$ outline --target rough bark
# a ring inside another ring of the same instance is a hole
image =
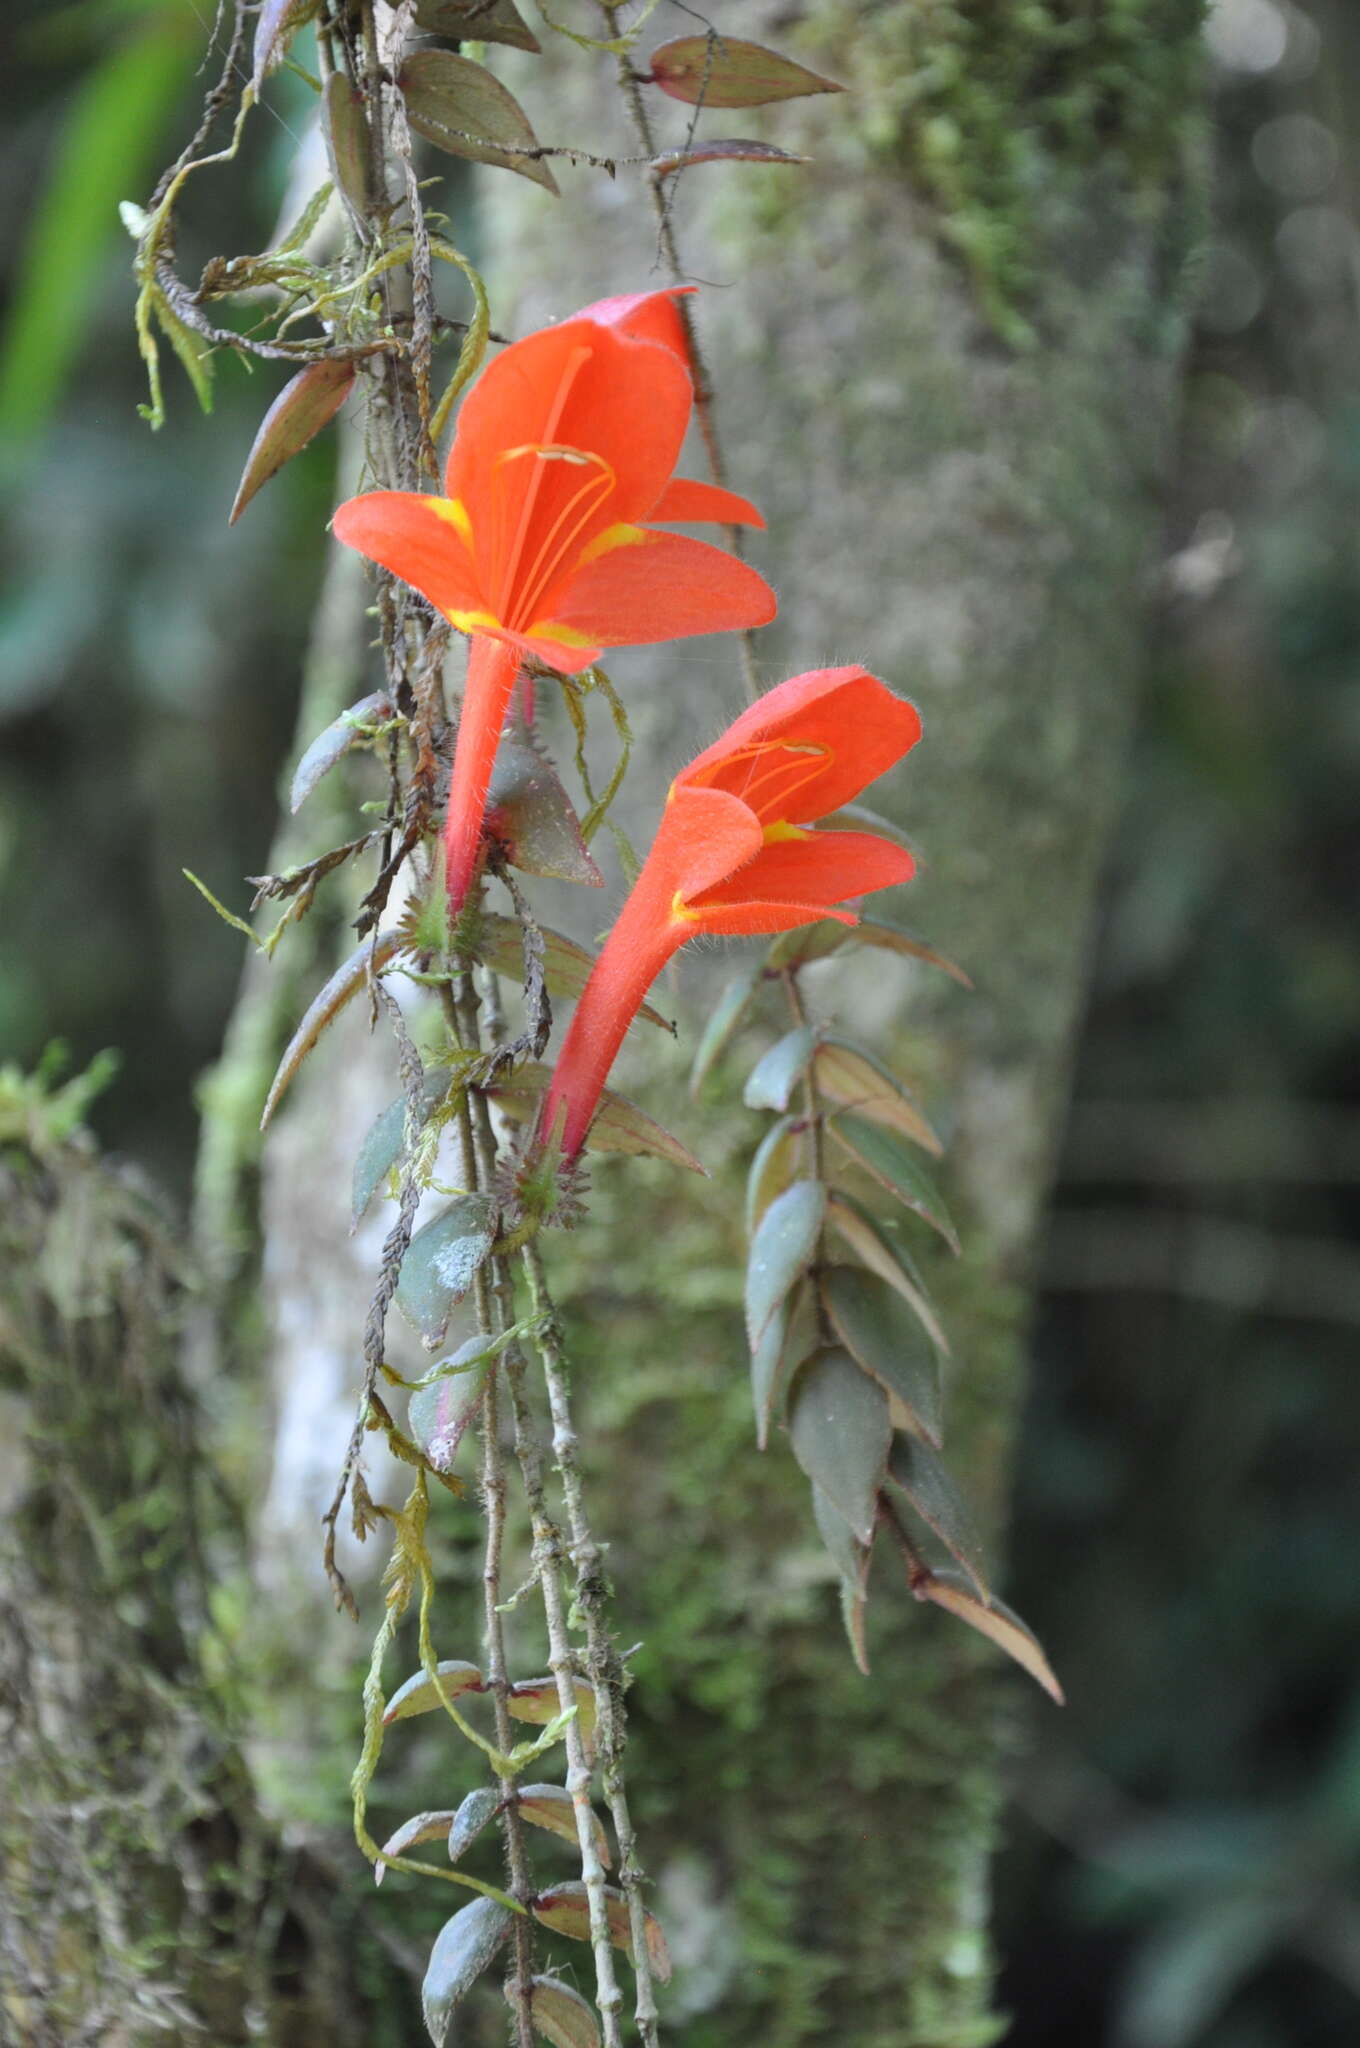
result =
[[[949,1187],[967,1249],[956,1269],[936,1272],[956,1351],[947,1422],[951,1459],[1000,1534],[1022,1374],[1030,1257],[1063,1097],[1099,861],[1114,813],[1140,648],[1142,585],[1175,400],[1184,262],[1197,223],[1194,0],[1095,6],[1075,26],[1064,8],[888,3],[814,10],[795,33],[765,5],[743,6],[724,26],[769,39],[846,80],[851,96],[778,111],[764,132],[818,156],[810,171],[695,170],[677,186],[682,247],[694,275],[719,282],[700,309],[732,480],[767,511],[771,537],[754,551],[783,599],[759,650],[765,680],[834,659],[861,659],[922,704],[928,737],[900,788],[885,796],[926,855],[908,915],[975,974],[974,996],[877,970],[822,985],[920,1086],[950,1129]],[[647,1642],[636,1664],[637,1814],[680,1969],[669,2009],[690,2048],[850,2039],[860,2048],[976,2048],[993,2038],[986,1868],[996,1825],[998,1729],[1015,1715],[1019,1684],[946,1618],[916,1609],[884,1570],[871,1605],[871,1680],[850,1668],[797,1475],[783,1446],[755,1457],[739,1321],[735,1175],[758,1134],[731,1085],[699,1116],[676,1101],[682,1056],[650,1048],[647,1105],[682,1128],[717,1172],[708,1189],[632,1164],[599,1168],[589,1223],[550,1252],[569,1297],[586,1429],[621,1608]],[[582,170],[557,205],[513,178],[485,178],[479,229],[499,325],[516,334],[604,293],[654,283],[654,232],[640,199]],[[313,1220],[394,1077],[361,1081],[360,1021],[352,1016],[294,1093],[286,1136],[269,1163],[271,1372],[284,1388],[297,1368],[298,1283],[327,1292]],[[640,830],[673,768],[742,702],[731,649],[707,643],[621,656],[611,666],[646,743],[626,815]],[[629,151],[609,95],[609,62],[560,46],[503,68],[547,139]],[[340,1454],[354,1374],[355,1344],[327,1352],[331,1398],[314,1412]],[[297,1507],[294,1543],[323,1503],[300,1468],[272,1485]],[[683,1030],[690,1042],[715,970],[701,960],[682,979]],[[593,900],[577,909],[578,929],[600,929],[608,910]],[[561,924],[574,915],[543,892],[542,914]],[[339,1073],[355,1115],[336,1115]]]

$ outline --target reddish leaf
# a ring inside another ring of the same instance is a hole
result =
[[[261,1115],[261,1131],[268,1125],[287,1087],[325,1029],[365,982],[370,972],[379,972],[399,950],[400,940],[391,933],[376,941],[364,940],[323,986],[305,1013],[279,1063]]]
[[[662,177],[671,176],[685,169],[705,163],[738,161],[788,165],[804,164],[812,160],[806,156],[795,154],[756,140],[728,139],[692,143],[687,147],[662,153],[651,159],[651,169]]]
[[[812,1074],[818,1088],[833,1102],[853,1109],[869,1120],[900,1132],[938,1158],[944,1150],[940,1140],[902,1087],[876,1058],[840,1037],[831,1036],[818,1045],[812,1060]]]
[[[579,1993],[557,1978],[536,1976],[531,1979],[530,2014],[534,2028],[556,2048],[600,2048],[602,2037],[593,2007]],[[507,2001],[514,2007],[514,1980],[508,1980],[504,1988]]]
[[[748,1173],[745,1200],[745,1226],[748,1239],[752,1238],[763,1216],[774,1200],[787,1189],[798,1175],[802,1151],[802,1130],[796,1117],[788,1116],[781,1119],[768,1130],[753,1159]]]
[[[650,80],[670,96],[687,104],[723,108],[749,107],[799,97],[845,90],[842,86],[761,45],[729,37],[699,35],[676,39],[656,49],[650,60]]]
[[[537,138],[519,103],[486,68],[448,50],[420,49],[407,55],[397,76],[411,127],[432,143],[458,157],[512,169],[556,195],[559,187],[545,162],[522,153],[537,148]]]
[[[508,731],[502,738],[490,784],[484,826],[503,847],[510,863],[530,875],[601,887],[604,879],[581,835],[579,819],[553,766],[540,754],[522,731]]]
[[[382,1855],[395,1857],[404,1855],[407,1850],[423,1842],[446,1835],[456,1816],[452,1811],[427,1811],[412,1817],[394,1832],[382,1846]],[[378,1886],[383,1882],[386,1866],[380,1862],[374,1865],[374,1882]]]
[[[575,1807],[571,1794],[563,1787],[551,1784],[522,1785],[518,1793],[519,1810],[525,1820],[574,1844],[579,1841]],[[591,1829],[600,1863],[607,1870],[611,1864],[611,1852],[604,1826],[592,1808],[590,1813]]]
[[[349,394],[356,378],[352,361],[324,360],[309,364],[286,383],[265,414],[249,454],[227,522],[233,525],[257,491],[330,422]]]
[[[917,1598],[934,1603],[987,1636],[1026,1670],[1060,1706],[1065,1704],[1064,1693],[1035,1635],[1015,1612],[997,1599],[984,1600],[955,1574],[933,1573],[913,1587]]]
[[[540,1895],[531,1908],[542,1924],[572,1938],[587,1942],[590,1938],[588,1893],[583,1882],[574,1881],[553,1887]],[[628,1905],[622,1894],[612,1887],[604,1887],[611,1941],[632,1957],[632,1939]],[[646,1945],[652,1971],[661,1983],[669,1982],[672,1970],[669,1953],[660,1925],[651,1912],[644,1915]]]
[[[323,89],[323,133],[334,183],[356,217],[362,221],[367,212],[371,156],[369,127],[363,98],[343,73],[337,71],[328,76]]]
[[[548,1677],[515,1682],[510,1688],[506,1704],[513,1718],[545,1727],[562,1711],[555,1677]],[[576,1678],[574,1687],[577,1710],[577,1724],[588,1759],[593,1755],[596,1720],[596,1704],[594,1690],[587,1680]]]

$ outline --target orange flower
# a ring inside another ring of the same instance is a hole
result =
[[[509,347],[484,372],[462,406],[446,469],[444,496],[382,491],[347,500],[333,519],[338,538],[409,583],[472,640],[445,832],[447,878],[452,908],[459,909],[474,874],[490,773],[520,661],[528,653],[567,674],[596,662],[604,648],[759,625],[774,616],[775,597],[761,576],[729,554],[686,537],[657,531],[643,520],[763,524],[754,507],[731,492],[672,477],[694,398],[671,293],[610,301]]]
[[[579,1153],[621,1040],[657,974],[683,943],[702,932],[725,935],[776,932],[830,917],[852,925],[855,915],[833,905],[905,881],[915,872],[911,854],[880,836],[856,831],[813,831],[809,824],[849,802],[916,745],[922,727],[915,708],[859,666],[800,674],[770,691],[674,780],[651,851],[582,993],[549,1085],[539,1126],[543,1137],[558,1128],[565,1158]]]

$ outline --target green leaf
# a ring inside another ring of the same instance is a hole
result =
[[[352,390],[356,377],[352,361],[322,360],[307,365],[285,384],[264,415],[248,456],[227,522],[233,525],[257,491],[330,422]]]
[[[916,1513],[924,1520],[967,1573],[983,1603],[991,1602],[984,1569],[981,1541],[964,1498],[935,1451],[918,1439],[899,1435],[893,1443],[886,1477],[904,1493]]]
[[[463,158],[512,169],[556,195],[559,187],[545,161],[522,154],[539,146],[532,128],[519,103],[488,70],[464,57],[445,50],[421,49],[407,55],[397,76],[411,127],[440,149]]]
[[[365,939],[333,974],[309,1006],[282,1057],[267,1096],[260,1122],[261,1131],[267,1127],[286,1089],[320,1036],[372,973],[380,972],[400,948],[400,940],[393,933],[375,940]]]
[[[530,2012],[533,2028],[556,2048],[601,2048],[602,2037],[594,2010],[587,2000],[560,1979],[536,1975],[531,1979]],[[507,2000],[514,2007],[513,1987],[508,1981],[504,1989]]]
[[[479,41],[501,44],[539,54],[541,46],[510,0],[417,0],[415,19],[418,27],[427,33],[445,36],[452,41]]]
[[[863,1264],[894,1288],[911,1307],[940,1353],[950,1356],[950,1346],[915,1265],[906,1250],[896,1242],[896,1232],[891,1224],[872,1215],[864,1206],[843,1190],[832,1190],[828,1204],[828,1220]]]
[[[1118,2038],[1124,2048],[1186,2048],[1207,2038],[1209,2029],[1243,1981],[1296,1939],[1296,1904],[1282,1887],[1273,1891],[1251,1890],[1182,1904],[1140,1941],[1126,1982]]]
[[[596,960],[596,956],[561,933],[540,925],[539,929],[544,943],[544,979],[551,997],[575,1001],[582,993]],[[515,920],[484,911],[478,930],[475,956],[496,973],[521,984],[524,979],[523,949],[520,926]],[[674,1028],[670,1021],[651,1005],[643,1003],[636,1015],[670,1033]]]
[[[913,1587],[917,1599],[930,1601],[985,1635],[1026,1670],[1060,1706],[1065,1703],[1063,1692],[1035,1635],[1014,1611],[997,1598],[982,1599],[957,1574],[933,1571]]]
[[[799,1371],[790,1396],[790,1436],[794,1453],[805,1474],[821,1487],[859,1542],[867,1544],[872,1540],[877,1504],[892,1437],[887,1398],[880,1386],[863,1372],[850,1355],[838,1346],[825,1346]]]
[[[361,1142],[353,1167],[351,1214],[353,1228],[361,1220],[378,1188],[402,1155],[408,1103],[404,1094],[387,1106],[374,1121]],[[417,1133],[448,1093],[451,1077],[447,1068],[433,1068],[426,1071],[422,1085],[420,1106],[414,1123]]]
[[[778,934],[766,952],[765,963],[767,970],[777,971],[800,966],[832,955],[850,942],[854,928],[836,919],[825,919]]]
[[[409,1849],[429,1840],[446,1835],[456,1816],[450,1811],[428,1811],[416,1815],[405,1822],[383,1843],[381,1852],[384,1856],[401,1857]],[[381,1885],[387,1869],[381,1861],[374,1865],[373,1873],[375,1885]]]
[[[897,1426],[911,1429],[938,1449],[942,1430],[939,1362],[936,1353],[911,1309],[887,1282],[876,1275],[846,1266],[825,1267],[819,1276],[823,1300],[837,1334],[856,1361],[880,1383],[888,1395],[892,1419]]]
[[[745,1282],[745,1306],[748,1340],[754,1352],[774,1314],[816,1255],[826,1210],[826,1190],[820,1182],[803,1179],[787,1189],[771,1203],[757,1227],[750,1247]]]
[[[493,1959],[510,1930],[515,1915],[495,1898],[477,1897],[447,1921],[437,1937],[422,1984],[422,2006],[425,2025],[435,2048],[447,2048],[455,2009]]]
[[[815,1033],[809,1026],[799,1026],[791,1031],[764,1054],[749,1077],[743,1095],[747,1108],[786,1111],[793,1090],[806,1071],[816,1043]]]
[[[397,1721],[442,1708],[441,1698],[433,1680],[425,1671],[419,1671],[403,1683],[386,1703],[382,1725],[387,1726]],[[450,1700],[470,1691],[479,1693],[487,1688],[479,1667],[462,1660],[441,1660],[436,1667],[445,1694]]]
[[[541,1894],[532,1904],[533,1915],[544,1925],[571,1938],[583,1941],[590,1940],[589,1903],[585,1883],[574,1881],[554,1886]],[[611,1942],[632,1956],[631,1924],[627,1902],[621,1893],[612,1887],[604,1887]],[[644,1915],[647,1951],[653,1974],[662,1984],[669,1981],[673,1969],[660,1924],[650,1912]]]
[[[526,1821],[575,1845],[579,1840],[574,1801],[565,1787],[551,1784],[526,1784],[518,1789],[517,1801],[521,1815]],[[591,1830],[601,1867],[609,1869],[612,1859],[607,1835],[601,1820],[591,1808]]]
[[[903,1204],[931,1225],[957,1255],[960,1248],[957,1233],[939,1192],[919,1162],[894,1133],[847,1112],[841,1112],[828,1119],[827,1126],[846,1151]]]
[[[529,874],[599,887],[604,878],[583,840],[578,817],[553,766],[539,752],[522,731],[511,728],[502,737],[488,793],[485,827],[503,848],[511,864]]]
[[[562,1712],[555,1677],[546,1677],[514,1682],[507,1698],[507,1709],[514,1718],[537,1726],[549,1726]],[[577,1678],[574,1683],[577,1723],[588,1760],[593,1755],[596,1720],[596,1703],[594,1689],[585,1679]]]
[[[707,1170],[682,1143],[622,1095],[605,1089],[585,1142],[586,1151],[657,1157],[707,1178]],[[551,1071],[538,1063],[526,1063],[510,1076],[487,1085],[483,1091],[509,1120],[521,1123],[536,1113]]]
[[[289,803],[291,813],[295,815],[307,797],[331,768],[364,738],[361,726],[380,723],[391,717],[391,707],[385,694],[379,691],[359,700],[323,730],[308,746],[295,769],[290,788]]]
[[[191,15],[161,11],[144,33],[117,43],[96,67],[86,71],[68,102],[50,176],[37,202],[29,207],[0,340],[0,442],[11,467],[47,425],[82,346],[93,331],[92,311],[107,274],[107,258],[124,249],[115,205],[120,194],[144,191],[163,150],[170,117],[198,60],[197,25]]]
[[[762,979],[762,968],[758,962],[752,964],[727,983],[704,1027],[694,1058],[689,1081],[690,1095],[697,1098],[706,1079],[747,1014]]]
[[[850,1108],[872,1121],[902,1134],[936,1157],[943,1153],[942,1143],[903,1087],[873,1055],[844,1038],[834,1035],[824,1038],[813,1055],[811,1071],[817,1087],[829,1100]]]
[[[798,1118],[787,1116],[771,1127],[758,1148],[748,1172],[745,1201],[745,1228],[748,1239],[752,1237],[769,1206],[791,1183],[798,1174],[802,1151],[801,1125]]]
[[[798,97],[844,91],[843,87],[762,45],[716,34],[683,37],[666,43],[651,54],[649,77],[664,93],[687,104],[715,108],[745,108]]]
[[[881,917],[870,919],[861,918],[857,925],[847,931],[846,936],[850,943],[913,957],[940,969],[965,987],[971,989],[974,983],[963,969],[915,934]]]
[[[773,1314],[751,1355],[751,1379],[758,1447],[763,1451],[767,1446],[770,1424],[782,1407],[785,1391],[793,1372],[818,1345],[819,1338],[812,1287],[801,1281]]]
[[[487,1367],[469,1363],[472,1357],[486,1359],[487,1338],[479,1336],[470,1339],[451,1356],[450,1368],[458,1368],[468,1353],[469,1370],[453,1370],[414,1391],[408,1405],[408,1432],[436,1470],[443,1473],[450,1472],[460,1444],[481,1403],[486,1387]]]
[[[501,1793],[499,1787],[478,1787],[467,1794],[454,1814],[450,1816],[447,1831],[447,1849],[450,1862],[456,1862],[495,1816],[501,1804]]]
[[[465,1297],[481,1264],[486,1260],[495,1236],[495,1210],[488,1197],[467,1193],[459,1197],[414,1236],[403,1260],[395,1296],[397,1304],[430,1348],[441,1342],[452,1309]]]

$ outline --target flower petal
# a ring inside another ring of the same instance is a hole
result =
[[[643,530],[640,537],[600,556],[572,574],[544,598],[542,618],[524,629],[527,634],[552,639],[560,626],[605,646],[646,644],[691,635],[753,627],[767,623],[777,611],[774,593],[758,572],[723,551],[689,538]]]
[[[850,801],[912,748],[921,736],[921,719],[915,707],[859,666],[810,671],[773,688],[739,716],[723,737],[682,771],[681,781],[699,774],[706,783],[721,782],[723,762],[731,758],[736,776],[744,779],[751,746],[783,740],[797,747],[822,747],[827,755],[824,767],[798,790],[794,822],[807,823]],[[737,795],[742,794],[739,780],[732,785]]]
[[[647,516],[651,521],[743,525],[764,529],[766,522],[756,507],[747,499],[722,487],[699,480],[672,478],[663,492],[661,498]]]
[[[657,343],[671,350],[688,370],[690,366],[684,326],[676,305],[676,299],[696,292],[695,286],[677,286],[646,293],[613,296],[593,303],[582,309],[574,318],[589,318],[601,324],[613,326],[633,338]]]
[[[708,921],[708,911],[756,899],[766,904],[784,901],[828,905],[907,881],[914,872],[915,862],[907,851],[876,835],[852,832],[812,832],[804,838],[767,843],[745,867],[693,897],[687,894],[688,907]]]
[[[756,862],[764,845],[760,825],[749,808],[727,792],[677,786],[669,799],[643,872],[663,874],[666,903],[678,892],[692,909],[692,901]]]
[[[676,355],[597,321],[579,317],[510,345],[480,376],[462,405],[446,472],[447,494],[469,506],[480,568],[490,583],[490,561],[498,545],[497,522],[506,515],[495,490],[500,461],[509,452],[542,444],[581,450],[603,459],[615,477],[608,503],[600,508],[595,529],[648,514],[672,472],[688,423],[692,402],[692,383]]]
[[[337,509],[331,525],[339,540],[393,573],[422,594],[442,613],[464,615],[486,610],[486,601],[480,590],[472,558],[447,500],[416,493],[377,491],[349,499]]]

